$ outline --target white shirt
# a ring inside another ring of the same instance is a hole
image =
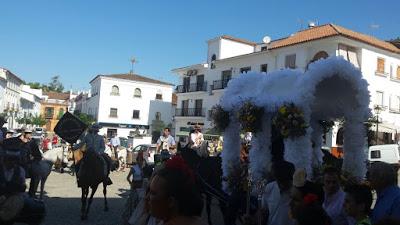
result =
[[[191,139],[193,143],[193,147],[199,147],[204,140],[203,134],[199,132],[199,133],[198,133],[195,132],[191,134]]]
[[[265,191],[262,198],[263,207],[268,209],[269,213],[268,221],[268,225],[294,225],[295,221],[289,218],[289,213],[290,205],[289,207],[290,199],[289,191],[281,192],[278,185],[276,181],[270,183],[265,187]]]
[[[329,196],[329,197],[325,195],[325,199],[323,205],[324,210],[326,211],[328,215],[332,220],[332,224],[335,225],[347,225],[348,221],[344,211],[343,206],[345,199],[345,194],[340,188],[337,193],[336,192],[333,196]]]
[[[175,145],[175,141],[173,137],[170,134],[168,137],[160,136],[160,137],[157,142],[157,144],[161,145],[161,150],[167,150],[168,150],[168,152],[170,147]]]
[[[115,147],[120,145],[120,139],[117,137],[113,137],[113,139],[112,137],[110,141],[112,146]]]

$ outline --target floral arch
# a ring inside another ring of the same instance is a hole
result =
[[[222,154],[222,164],[224,176],[229,176],[234,168],[239,165],[240,149],[240,132],[243,126],[237,115],[241,113],[241,108],[249,102],[262,110],[262,114],[254,121],[261,127],[254,134],[252,141],[252,148],[250,152],[250,169],[253,180],[261,179],[269,167],[271,160],[271,154],[270,150],[271,142],[272,125],[278,126],[284,136],[284,158],[295,164],[296,168],[305,168],[308,174],[312,175],[312,167],[320,165],[322,161],[322,155],[321,148],[322,144],[323,128],[320,121],[331,121],[344,118],[344,160],[342,169],[360,179],[364,177],[366,172],[364,148],[366,144],[366,132],[364,124],[371,114],[369,107],[370,97],[368,89],[368,83],[362,77],[361,71],[342,58],[330,57],[319,60],[309,65],[308,69],[305,73],[295,70],[281,70],[266,74],[250,73],[244,75],[230,81],[220,103],[223,111],[229,113],[229,122],[224,129],[224,150]],[[289,129],[286,125],[287,121],[295,123],[298,129]]]

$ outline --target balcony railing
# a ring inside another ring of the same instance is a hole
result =
[[[182,85],[178,85],[176,89],[177,93],[197,92],[200,91],[207,91],[207,82],[202,82],[204,83],[197,83],[191,84],[188,86]]]
[[[211,89],[215,90],[224,89],[226,88],[229,81],[229,79],[225,80],[217,80],[213,81],[213,88]]]
[[[175,112],[175,116],[190,117],[205,117],[205,109],[203,108],[177,108]]]

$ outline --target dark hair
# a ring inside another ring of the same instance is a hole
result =
[[[364,212],[368,214],[370,212],[370,208],[372,204],[372,195],[371,190],[368,186],[364,185],[356,184],[354,185],[352,185],[345,187],[345,192],[353,198],[357,204],[365,204],[365,207]]]
[[[166,131],[170,132],[170,128],[169,127],[165,127],[164,130],[168,130]]]
[[[341,174],[339,170],[336,168],[331,166],[329,167],[328,167],[323,170],[323,174],[326,175],[335,175],[339,177],[337,178],[340,178],[340,174]]]
[[[166,168],[162,168],[157,171],[155,175],[164,178],[166,181],[166,185],[165,189],[167,196],[173,197],[177,201],[178,209],[179,213],[185,216],[201,216],[203,207],[203,200],[201,196],[200,192],[189,176],[182,171],[178,169]]]
[[[296,187],[301,193],[303,197],[307,195],[308,194],[315,194],[318,198],[317,202],[321,205],[321,207],[324,201],[324,192],[322,186],[315,183],[309,182],[311,181],[306,181],[306,183],[301,187]]]
[[[331,218],[330,218],[322,207],[322,206],[316,203],[311,203],[299,209],[298,215],[296,219],[298,223],[298,225],[331,225],[332,223]]]
[[[293,175],[295,171],[295,167],[294,164],[291,163],[286,161],[277,161],[272,164],[272,168],[274,175],[275,179],[282,181],[289,181],[293,180]]]

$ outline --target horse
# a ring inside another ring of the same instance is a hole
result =
[[[206,208],[208,219],[208,223],[212,225],[211,216],[211,205],[212,197],[218,199],[220,208],[222,213],[224,214],[227,200],[226,199],[226,194],[222,190],[222,172],[221,165],[222,161],[220,156],[210,157],[200,157],[198,153],[187,145],[183,148],[179,142],[176,150],[193,170],[197,176],[200,190],[206,197]],[[202,147],[207,149],[207,145],[202,145]],[[204,152],[204,149],[200,150],[200,152]]]
[[[127,149],[123,147],[118,149],[116,159],[118,161],[116,170],[122,170],[126,167],[127,157]],[[105,150],[104,153],[105,153],[111,158],[115,158],[115,156],[113,153],[113,152],[109,146],[107,145]]]
[[[107,168],[107,174],[103,173],[105,172],[104,166],[108,167],[106,161],[99,156],[96,152],[92,150],[88,151],[84,151],[82,149],[72,152],[73,156],[77,155],[80,159],[74,157],[77,163],[81,164],[78,174],[79,172],[78,188],[80,185],[82,191],[81,200],[81,220],[87,220],[89,211],[93,200],[93,197],[97,190],[99,184],[102,183],[103,184],[104,206],[104,210],[105,212],[109,210],[108,206],[107,197],[107,183],[109,172]],[[89,189],[91,189],[91,193],[88,201]],[[80,162],[84,157],[84,161]],[[83,157],[82,152],[85,152]]]
[[[64,147],[59,147],[51,150],[46,151],[43,155],[43,159],[39,161],[33,161],[31,167],[31,180],[29,190],[29,195],[34,198],[36,198],[36,194],[40,182],[40,195],[39,199],[43,199],[44,191],[45,184],[48,177],[51,172],[53,166],[57,161],[68,162],[64,154]]]

